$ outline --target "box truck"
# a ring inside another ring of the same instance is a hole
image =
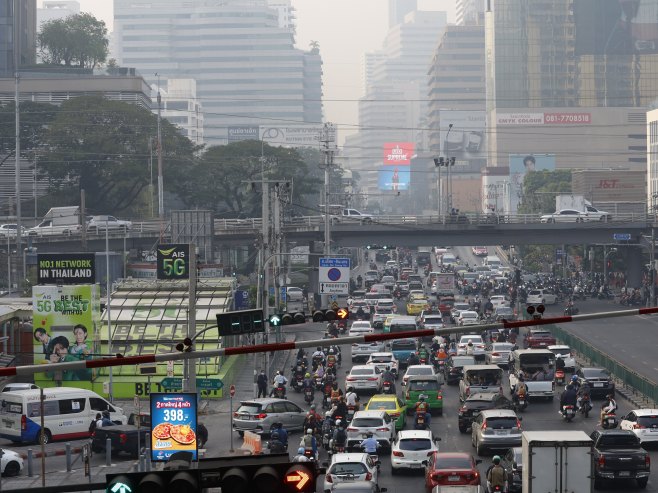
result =
[[[583,431],[523,431],[522,436],[522,492],[527,493],[544,493],[548,491],[558,493],[592,493],[593,463],[592,459],[593,447],[593,440]]]
[[[77,206],[69,206],[67,207],[54,207],[49,210],[44,217],[42,222],[32,228],[28,229],[27,234],[31,236],[38,236],[60,234],[69,234],[81,232],[81,227],[80,208]],[[85,225],[87,221],[82,221]]]

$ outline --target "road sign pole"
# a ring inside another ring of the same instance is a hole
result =
[[[233,437],[233,406],[232,404],[235,393],[235,386],[231,385],[229,390],[230,404],[230,409],[229,413],[230,419],[230,426],[229,430],[230,440],[230,452],[232,453],[234,452]]]

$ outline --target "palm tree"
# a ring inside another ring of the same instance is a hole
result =
[[[309,45],[311,49],[311,52],[315,54],[319,53],[319,52],[320,45],[318,41],[311,40],[313,41],[310,41]]]

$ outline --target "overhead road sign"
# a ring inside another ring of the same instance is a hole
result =
[[[319,261],[319,290],[320,294],[337,295],[345,295],[349,294],[350,267],[350,258],[321,258]]]
[[[320,294],[324,294],[349,295],[349,282],[319,282],[320,289],[319,290]]]
[[[617,241],[630,241],[631,239],[631,234],[629,233],[614,233],[613,235],[613,239]]]

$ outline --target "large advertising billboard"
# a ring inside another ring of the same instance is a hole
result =
[[[323,126],[319,125],[307,124],[305,125],[302,124],[298,125],[283,125],[259,126],[259,134],[260,140],[267,143],[272,146],[295,147],[313,147],[317,148],[323,131]]]
[[[509,154],[509,160],[510,182],[510,213],[515,214],[518,210],[518,206],[523,195],[523,184],[526,174],[532,171],[555,171],[555,155],[551,154]]]
[[[414,151],[414,143],[410,142],[390,142],[384,144],[383,166],[379,169],[379,189],[385,191],[403,191],[409,189],[411,178],[410,166]]]
[[[97,336],[100,314],[100,295],[98,285],[64,285],[60,286],[33,286],[33,314],[34,364],[41,364],[90,360],[100,354],[100,343]],[[36,375],[36,380],[42,380],[59,382],[64,381],[92,381],[96,375],[91,369],[76,369],[78,370],[50,371]]]
[[[457,164],[477,158],[486,158],[486,111],[440,110],[440,149],[443,156],[455,157]]]
[[[197,393],[158,393],[150,395],[151,423],[151,461],[167,461],[171,455],[177,452],[186,451],[192,453],[192,460],[197,460],[197,451],[198,447],[197,436]]]
[[[576,55],[613,55],[654,54],[658,53],[658,0],[578,0],[573,3],[575,26],[575,45]]]
[[[95,284],[95,253],[65,253],[45,254],[39,253],[37,256],[37,280],[38,284]]]

